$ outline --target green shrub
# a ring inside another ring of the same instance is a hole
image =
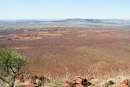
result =
[[[20,74],[20,70],[22,66],[24,66],[26,63],[26,58],[22,55],[24,54],[22,54],[16,50],[14,49],[3,49],[5,50],[1,50],[0,53],[0,69],[1,67],[0,79],[4,82],[6,82],[9,86],[10,87],[14,87],[15,80],[18,75]]]

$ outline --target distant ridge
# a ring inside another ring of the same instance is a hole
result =
[[[37,29],[45,27],[79,27],[88,28],[92,27],[97,28],[111,28],[126,29],[130,29],[130,20],[120,19],[80,19],[76,18],[78,19],[74,18],[76,19],[68,19],[52,20],[25,20],[27,19],[23,20],[0,20],[0,30],[7,29],[11,28],[12,29],[26,28],[32,28],[30,29],[34,28]]]

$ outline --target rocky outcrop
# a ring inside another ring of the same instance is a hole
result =
[[[18,77],[16,80],[15,85],[16,87],[20,86],[27,87],[38,87],[42,85],[43,83],[44,85],[44,81],[47,80],[49,81],[49,79],[48,79],[42,75],[35,75],[27,74],[23,74],[19,76]]]
[[[130,87],[130,79],[127,79],[123,80],[121,83],[117,84],[116,84],[112,87]]]
[[[76,76],[73,80],[73,82],[66,81],[64,84],[64,87],[89,87],[90,85],[94,85],[85,78],[78,76]]]

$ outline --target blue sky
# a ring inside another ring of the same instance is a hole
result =
[[[76,18],[93,19],[130,19],[130,0],[0,0],[0,19],[59,19]]]

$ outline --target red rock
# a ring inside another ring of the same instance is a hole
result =
[[[41,86],[41,85],[44,80],[44,76],[42,75],[35,75],[25,74],[21,74],[20,77],[19,75],[17,79],[21,82],[23,83],[27,81],[31,83],[29,84],[35,84],[33,85],[29,85],[29,87],[32,86],[34,87]]]
[[[44,80],[44,76],[42,75],[40,75],[39,78],[40,80]]]
[[[122,81],[121,84],[125,84],[130,87],[130,79],[126,79]]]
[[[85,82],[87,83],[83,86],[88,87],[93,84],[90,82]]]
[[[87,82],[89,81],[85,78],[83,80],[82,78],[82,83],[81,84],[86,87],[88,87],[93,84],[91,82]]]
[[[84,85],[86,85],[86,82],[88,82],[86,78],[84,80],[83,78],[81,84]]]
[[[129,87],[125,84],[116,84],[114,85],[112,86],[114,87]]]
[[[80,84],[77,84],[73,87],[87,87]]]
[[[110,80],[106,85],[109,86],[114,84],[114,82]]]
[[[73,81],[73,83],[77,84],[81,84],[82,82],[82,78],[78,76],[76,76]]]
[[[90,81],[95,78],[93,77],[91,77],[86,80]]]
[[[74,84],[71,82],[67,81],[64,83],[64,87],[74,87]]]
[[[98,79],[97,82],[99,83],[103,82],[103,79]]]
[[[29,86],[23,86],[26,87],[36,87],[32,85],[27,85]]]

